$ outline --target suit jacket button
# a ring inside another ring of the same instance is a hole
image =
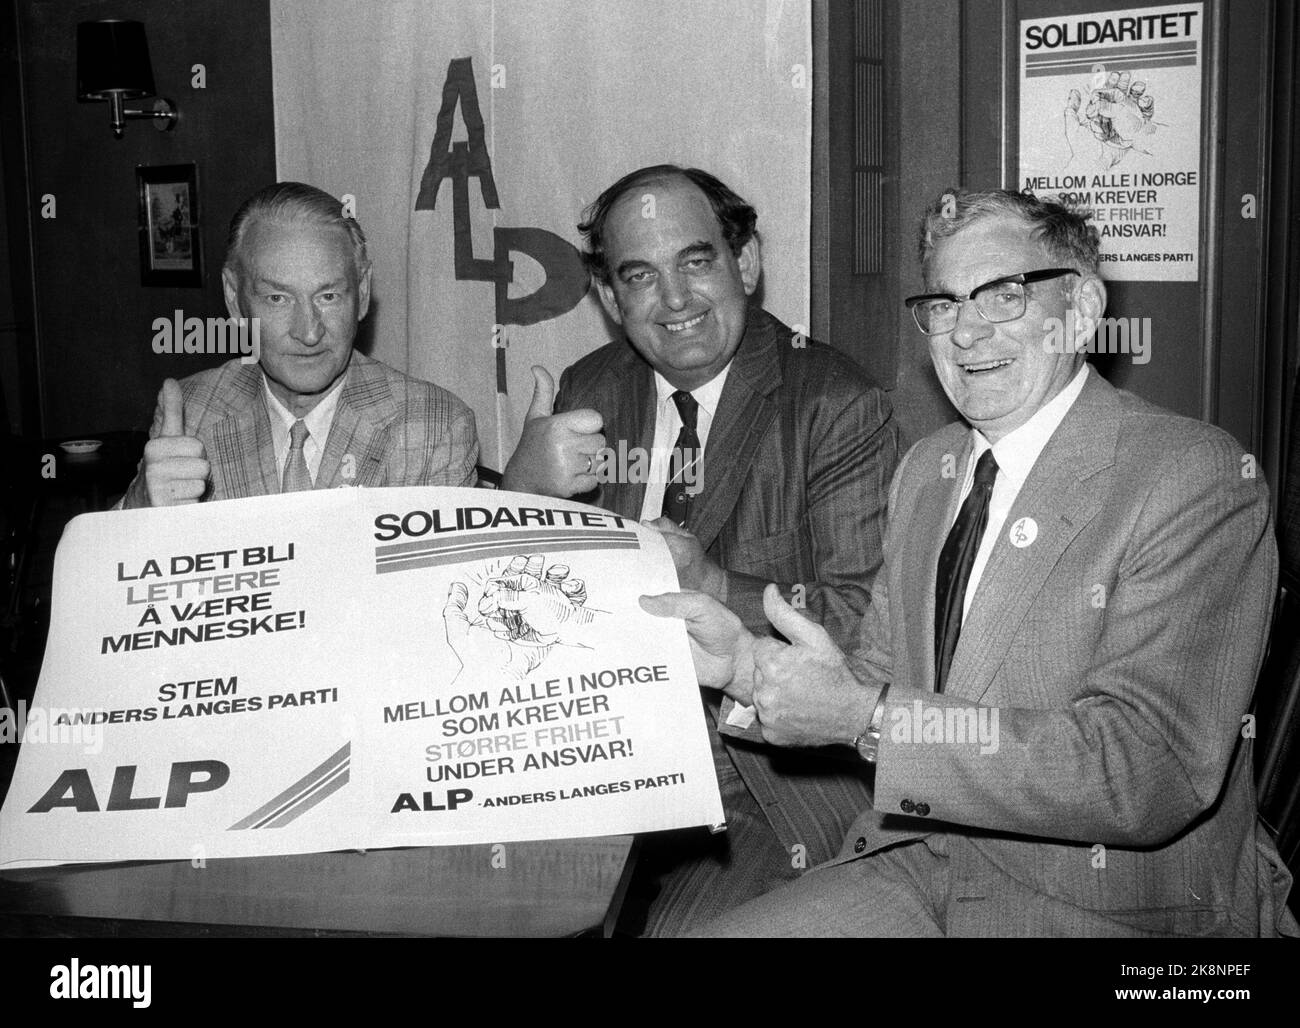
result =
[[[924,802],[920,802],[915,805],[915,813],[921,817],[926,817],[930,812],[930,806]]]
[[[854,852],[859,854],[865,851],[867,843],[864,837],[859,837],[854,844]]]
[[[903,799],[900,803],[900,807],[903,812],[910,814],[915,810],[915,804],[909,799]]]

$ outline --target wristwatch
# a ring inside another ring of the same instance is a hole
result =
[[[879,694],[878,699],[867,726],[854,740],[854,746],[860,758],[869,763],[876,763],[885,709],[885,702],[890,683],[886,683]]]

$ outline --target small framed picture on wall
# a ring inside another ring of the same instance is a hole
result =
[[[191,163],[165,166],[137,166],[139,240],[142,286],[202,286],[202,272],[196,164]]]

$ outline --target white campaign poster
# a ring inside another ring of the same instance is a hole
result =
[[[678,588],[671,561],[659,534],[605,511],[566,501],[476,489],[407,488],[310,492],[185,507],[83,515],[69,524],[56,555],[51,634],[33,706],[20,711],[24,744],[0,820],[0,867],[60,862],[221,857],[618,834],[722,822],[723,814],[684,626],[642,612],[637,597]]]
[[[1195,281],[1198,277],[1203,11],[1199,3],[1024,20],[1019,23],[1020,81],[1019,188],[1092,210],[1102,238],[1102,275],[1111,280]]]

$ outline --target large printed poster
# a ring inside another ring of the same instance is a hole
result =
[[[1020,75],[1019,188],[1091,210],[1102,237],[1102,276],[1111,280],[1194,281],[1198,279],[1203,28],[1202,3],[1024,20],[1019,25]]]
[[[25,741],[0,821],[0,866],[95,860],[180,859],[619,834],[721,822],[723,817],[688,641],[681,623],[652,617],[639,608],[638,596],[678,588],[670,557],[658,533],[608,512],[570,502],[487,490],[408,488],[309,492],[178,508],[83,515],[68,526],[56,558],[51,634],[33,707],[23,711]]]

